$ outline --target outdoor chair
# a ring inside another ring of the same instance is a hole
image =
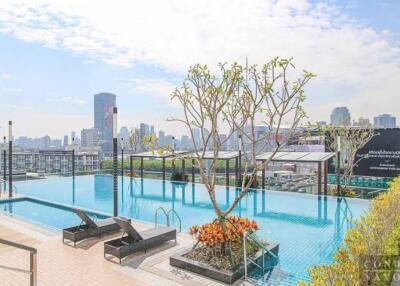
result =
[[[87,214],[87,213],[80,209],[74,209],[75,214],[81,218],[81,224],[77,226],[70,227],[63,230],[63,244],[67,240],[72,241],[76,247],[76,242],[89,238],[98,236],[100,238],[102,234],[106,234],[120,230],[120,226],[111,218],[104,219],[97,221],[92,220]]]
[[[118,258],[120,264],[122,259],[127,256],[136,252],[143,251],[146,253],[147,249],[161,245],[161,244],[170,240],[175,240],[176,244],[176,236],[177,234],[176,229],[168,227],[163,226],[159,226],[143,231],[139,233],[131,224],[129,220],[121,217],[114,217],[114,219],[118,224],[124,232],[121,238],[116,239],[108,241],[104,243],[104,258],[107,254]]]

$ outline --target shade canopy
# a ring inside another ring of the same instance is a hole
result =
[[[219,151],[217,159],[220,160],[231,160],[236,158],[239,157],[239,152],[237,151]],[[206,151],[202,157],[204,159],[214,159],[214,152],[212,151]],[[198,157],[198,155],[195,152],[191,153],[185,154],[185,157],[194,159]],[[202,155],[202,151],[198,151],[199,155]]]
[[[170,151],[164,151],[160,152],[156,151],[147,151],[145,152],[137,153],[130,155],[131,157],[136,158],[166,158],[173,157],[175,153],[175,155],[181,155],[187,152],[185,151],[176,151],[173,153]]]
[[[315,163],[324,162],[335,156],[335,152],[276,152],[274,156],[273,156],[273,152],[266,152],[257,156],[255,160],[261,161],[268,160],[272,157],[271,161],[280,162],[294,162]]]

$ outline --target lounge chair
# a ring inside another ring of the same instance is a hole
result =
[[[113,232],[120,230],[120,226],[111,218],[104,219],[97,221],[92,220],[87,214],[87,213],[80,209],[74,209],[75,214],[79,216],[82,220],[80,225],[64,229],[63,230],[63,244],[67,240],[72,241],[76,247],[76,242],[92,237],[99,236],[99,239],[102,234]]]
[[[160,226],[143,231],[139,233],[131,224],[129,220],[121,217],[114,217],[113,219],[116,221],[124,232],[121,238],[116,239],[108,241],[104,243],[104,258],[107,254],[119,258],[119,263],[121,263],[121,259],[127,256],[136,252],[144,250],[146,254],[147,249],[157,246],[167,241],[171,240],[175,240],[176,244],[176,229]],[[123,235],[126,233],[128,235]]]

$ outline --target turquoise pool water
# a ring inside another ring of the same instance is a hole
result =
[[[0,202],[0,210],[16,217],[21,218],[35,224],[56,230],[62,229],[74,225],[79,225],[81,221],[70,208],[29,198],[20,199]],[[106,217],[104,215],[89,213],[88,214],[94,219],[101,219]]]
[[[284,278],[285,284],[293,285],[300,279],[308,279],[307,269],[314,265],[331,262],[333,255],[338,247],[342,242],[343,235],[351,225],[350,220],[357,218],[365,212],[369,205],[367,200],[347,199],[280,192],[258,191],[251,192],[245,197],[234,211],[236,215],[246,216],[257,221],[260,227],[259,236],[273,242],[280,243],[280,259],[279,272]],[[199,184],[178,184],[160,180],[119,178],[119,214],[125,216],[153,223],[155,210],[160,206],[166,209],[174,209],[182,219],[182,226],[184,231],[194,224],[200,224],[208,222],[214,218],[214,213],[208,198],[208,194],[203,186]],[[77,206],[94,210],[99,212],[112,214],[113,201],[112,182],[112,177],[103,175],[77,176],[74,184],[71,177],[57,177],[41,180],[16,182],[18,192],[26,195],[64,204]],[[237,194],[237,189],[220,186],[217,190],[217,200],[223,209],[230,204]],[[51,221],[47,223],[58,229],[75,223],[64,216],[59,216],[57,222]],[[22,217],[31,216],[22,214],[26,211],[21,207]]]

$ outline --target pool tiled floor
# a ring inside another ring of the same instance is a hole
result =
[[[222,284],[182,270],[175,269],[169,265],[168,259],[170,255],[193,244],[191,238],[185,234],[178,234],[178,246],[173,243],[165,244],[158,249],[153,249],[145,254],[140,253],[127,259],[121,265],[103,258],[103,241],[117,237],[122,233],[117,233],[99,240],[95,239],[78,244],[76,248],[61,243],[61,235],[52,233],[46,234],[38,232],[38,228],[25,223],[17,219],[0,215],[0,237],[37,248],[38,276],[38,286],[47,286],[63,285],[70,286],[113,285],[124,286],[132,285],[149,286],[172,286],[176,285],[197,286],[221,286]],[[3,246],[0,250],[0,265],[4,265],[24,269],[29,269],[29,256],[28,252]],[[0,284],[6,286],[29,285],[29,279],[28,274],[12,271],[5,269],[0,269]],[[139,231],[152,226],[135,221],[135,226]],[[239,281],[236,285],[245,284]]]

